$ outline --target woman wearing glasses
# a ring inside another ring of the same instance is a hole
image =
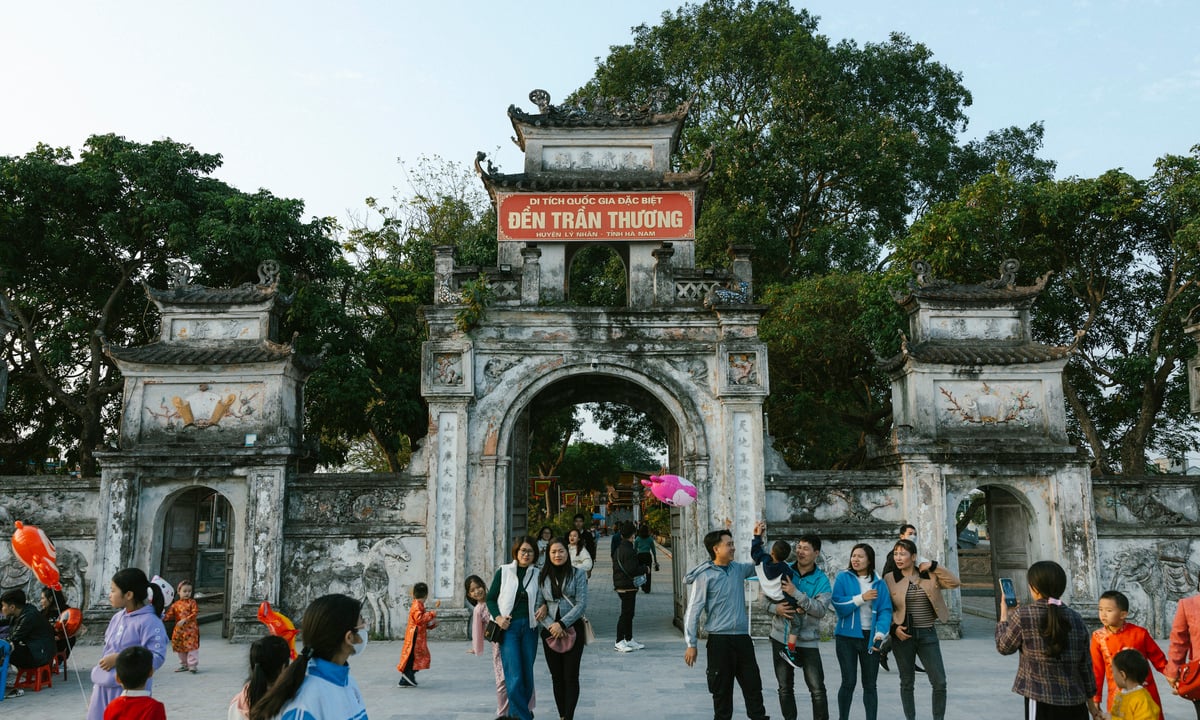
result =
[[[500,653],[509,703],[509,714],[522,720],[532,720],[533,715],[529,706],[534,690],[533,666],[536,655],[538,638],[537,623],[535,619],[539,573],[536,565],[538,558],[537,541],[530,536],[517,538],[512,551],[514,562],[499,567],[494,575],[486,599],[488,609],[495,621],[504,631],[500,644]]]

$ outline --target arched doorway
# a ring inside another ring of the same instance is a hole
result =
[[[223,495],[207,487],[194,487],[183,491],[168,499],[164,517],[159,574],[173,584],[190,578],[193,582],[202,613],[220,610],[223,620],[223,636],[228,636],[229,608],[229,580],[233,565],[233,507]]]
[[[628,286],[628,248],[617,244],[588,244],[580,246],[571,246],[567,249],[566,260],[568,269],[566,293],[569,304],[583,306],[625,306],[629,303]]]
[[[958,505],[955,528],[963,586],[962,590],[964,609],[998,619],[1001,596],[999,578],[1012,578],[1019,602],[1028,602],[1027,569],[1033,560],[1032,554],[1031,513],[1020,497],[1009,488],[999,485],[983,485],[968,492]]]
[[[549,374],[533,384],[510,404],[501,441],[509,457],[506,496],[509,500],[498,525],[505,528],[505,537],[509,538],[530,531],[527,511],[530,491],[528,450],[531,429],[540,413],[547,413],[566,406],[598,402],[621,404],[644,416],[663,430],[666,440],[666,467],[672,472],[688,477],[703,486],[705,476],[699,459],[707,456],[700,449],[705,447],[706,439],[695,409],[686,398],[681,401],[665,387],[631,369],[596,363],[585,368],[565,368]],[[675,616],[681,619],[687,598],[682,589],[682,574],[687,568],[687,545],[695,531],[695,513],[706,514],[702,501],[688,508],[671,510],[668,532],[671,546],[681,560],[672,564]],[[656,581],[665,585],[668,578]],[[601,553],[607,547],[601,543]]]

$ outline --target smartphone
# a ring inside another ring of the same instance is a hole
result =
[[[1005,604],[1009,607],[1013,607],[1017,605],[1017,600],[1013,583],[1011,578],[1001,577],[999,581]]]

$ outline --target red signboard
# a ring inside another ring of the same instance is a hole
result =
[[[695,191],[662,191],[656,192],[509,193],[497,193],[498,240],[538,241],[654,240],[695,239]]]
[[[550,477],[539,477],[531,478],[531,482],[533,487],[533,494],[538,497],[544,496],[549,489],[550,485],[558,478],[552,476]]]

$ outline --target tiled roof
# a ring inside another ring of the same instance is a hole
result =
[[[1066,358],[1071,352],[1069,347],[1053,346],[1033,342],[1019,343],[990,343],[978,341],[970,343],[925,342],[910,346],[906,344],[900,353],[880,363],[882,369],[889,372],[901,368],[909,358],[924,364],[944,364],[964,366],[995,365],[1013,365],[1044,362]]]
[[[296,366],[303,371],[311,371],[320,365],[320,359],[315,356],[296,354],[292,346],[279,344],[264,340],[242,340],[238,341],[226,341],[219,344],[202,344],[198,342],[158,342],[134,348],[117,348],[105,345],[105,353],[114,360],[151,365],[228,365],[269,363],[292,359]]]
[[[276,285],[264,286],[247,283],[238,287],[230,288],[209,288],[197,285],[160,290],[145,286],[146,293],[151,299],[164,305],[185,306],[206,306],[260,303],[275,299],[282,304],[289,304],[291,297],[279,294]]]
[[[530,100],[539,106],[540,113],[528,113],[514,105],[509,105],[508,114],[517,134],[514,140],[523,152],[526,148],[523,126],[546,128],[578,128],[583,129],[645,127],[660,125],[676,125],[672,140],[672,147],[677,143],[683,122],[689,112],[692,101],[684,102],[670,112],[660,112],[655,101],[642,106],[606,105],[606,99],[595,99],[590,107],[578,106],[557,106],[550,104],[548,92],[536,90],[530,93]]]

